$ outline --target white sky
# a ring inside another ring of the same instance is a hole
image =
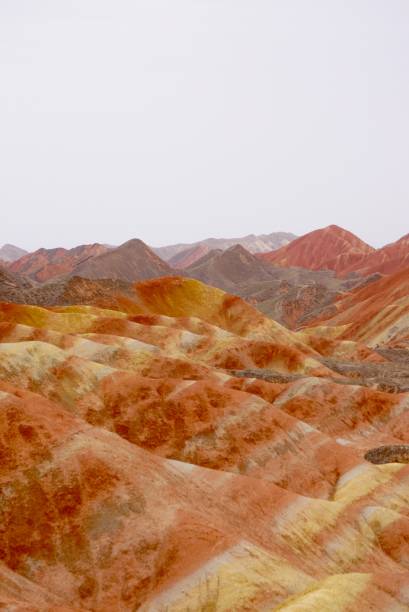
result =
[[[386,244],[409,231],[409,1],[401,0],[0,0],[0,243],[11,242],[29,249],[98,241],[116,244],[136,236],[154,245],[193,241],[210,236],[234,236],[283,230],[299,234],[333,223],[346,227],[374,245]]]

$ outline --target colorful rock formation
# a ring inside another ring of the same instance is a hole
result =
[[[44,307],[3,303],[0,308],[0,606],[9,610],[176,611],[314,610],[318,611],[379,610],[406,611],[409,607],[409,465],[402,463],[371,464],[364,456],[373,449],[386,446],[402,447],[409,443],[409,393],[390,393],[363,384],[327,365],[328,359],[351,358],[357,364],[380,364],[386,359],[360,343],[340,338],[337,326],[314,327],[295,334],[267,318],[240,299],[191,279],[168,277],[140,283],[123,295],[120,290],[103,309],[91,286],[83,287],[83,294],[97,298],[86,305]]]
[[[96,243],[89,245],[83,245],[70,249],[59,248],[51,249],[46,249],[42,248],[32,253],[27,254],[13,262],[10,266],[10,270],[14,273],[28,277],[39,282],[45,282],[55,278],[61,276],[71,273],[79,264],[91,258],[106,252],[108,248],[101,244]]]
[[[343,274],[361,265],[369,254],[373,253],[375,249],[364,242],[350,232],[335,225],[331,225],[325,228],[313,231],[272,252],[261,254],[260,258],[277,266],[292,267],[302,267],[313,270],[334,270],[339,274]]]

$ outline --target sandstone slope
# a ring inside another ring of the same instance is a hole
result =
[[[384,274],[391,274],[402,271],[409,268],[409,234],[407,234],[400,239],[381,248],[370,254],[361,262],[359,262],[349,269],[362,275],[368,275],[377,272]]]
[[[194,280],[170,277],[136,284],[128,295],[117,294],[110,307],[91,304],[43,308],[29,305],[1,304],[0,313],[0,497],[2,517],[0,533],[0,605],[17,610],[169,611],[312,610],[343,612],[355,610],[408,610],[409,465],[402,463],[371,464],[364,457],[375,447],[409,444],[409,396],[360,385],[322,364],[324,352],[345,352],[363,363],[382,357],[349,340],[338,340],[335,326],[331,346],[320,346],[307,331],[297,334],[266,318],[243,301]],[[261,376],[264,371],[280,373],[274,383]]]
[[[42,248],[32,253],[30,253],[13,262],[10,266],[11,271],[28,277],[38,282],[45,282],[55,278],[61,276],[71,273],[75,267],[84,262],[107,251],[107,246],[96,243],[88,245],[81,245],[72,249],[57,248],[53,249],[46,249]]]
[[[335,225],[331,225],[325,228],[313,231],[272,252],[261,254],[260,258],[275,265],[288,267],[292,266],[305,268],[313,270],[333,270],[339,274],[344,274],[365,260],[366,256],[376,250],[348,231]]]
[[[313,323],[317,325],[329,325],[339,329],[339,337],[361,341],[371,346],[380,345],[386,345],[405,348],[409,347],[409,270],[405,270],[383,278],[362,288],[357,288],[335,303],[335,313],[332,307],[326,316],[325,310]]]

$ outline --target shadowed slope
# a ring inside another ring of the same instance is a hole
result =
[[[88,261],[78,265],[71,274],[92,279],[99,279],[104,278],[117,279],[131,282],[166,275],[172,272],[171,268],[152,251],[140,239],[132,239],[117,248],[108,251]]]
[[[184,273],[203,282],[222,289],[226,291],[234,289],[237,285],[252,282],[268,281],[273,279],[273,268],[250,253],[240,245],[235,245],[224,251],[212,251],[206,254],[200,259],[191,265],[185,268]]]

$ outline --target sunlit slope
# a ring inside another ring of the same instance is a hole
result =
[[[329,610],[408,610],[409,604],[409,466],[400,462],[374,466],[363,458],[369,449],[387,444],[409,444],[409,395],[353,384],[321,364],[323,354],[341,354],[366,363],[378,357],[363,344],[340,338],[345,328],[324,326],[318,331],[290,332],[240,300],[193,280],[166,278],[135,285],[135,298],[115,302],[110,310],[92,304],[53,308],[0,304],[0,606],[18,610],[167,611]],[[258,371],[279,373],[275,383],[255,376]]]
[[[370,475],[362,469],[344,476],[331,502],[300,496],[263,480],[193,466],[160,458],[99,427],[93,427],[53,402],[5,384],[1,385],[0,412],[1,431],[8,431],[1,444],[7,460],[2,462],[0,476],[3,518],[0,545],[1,556],[8,569],[75,607],[98,610],[129,609],[142,605],[148,610],[160,610],[164,604],[177,611],[200,605],[214,605],[214,610],[275,608],[280,605],[292,606],[313,591],[318,602],[327,600],[328,592],[338,593],[337,604],[371,600],[384,582],[389,586],[381,610],[394,603],[404,609],[408,602],[403,586],[408,577],[405,567],[405,539],[408,532],[408,468],[404,466],[369,466]],[[349,592],[350,573],[359,573],[350,584],[363,587]],[[394,534],[394,546],[389,545],[388,534]],[[388,575],[378,579],[372,572]]]
[[[335,304],[336,311],[321,317],[314,323],[340,327],[338,338],[347,338],[362,342],[370,346],[381,345],[401,346],[406,347],[409,341],[409,268],[396,274],[383,278],[360,289],[353,291]]]

